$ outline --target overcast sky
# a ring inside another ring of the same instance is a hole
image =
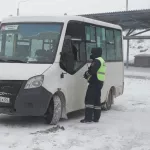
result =
[[[126,0],[28,0],[28,1],[20,3],[20,15],[63,15],[64,13],[68,13],[66,14],[70,15],[84,14],[93,13],[107,12],[118,11],[122,11],[126,9]],[[16,14],[17,5],[19,0],[0,0],[0,20],[4,17],[11,15],[15,16]],[[149,9],[150,7],[150,0],[129,0],[129,9]]]

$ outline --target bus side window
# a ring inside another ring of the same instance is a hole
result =
[[[106,29],[106,41],[107,55],[107,61],[115,61],[116,60],[115,47],[114,31],[113,29],[112,29]]]
[[[87,60],[88,62],[91,61],[90,57],[92,48],[96,48],[97,47],[96,38],[96,27],[92,25],[88,24],[90,25],[86,25],[85,28],[86,42],[86,48]]]
[[[98,48],[102,48],[102,56],[105,61],[106,59],[106,41],[105,28],[100,27],[96,27],[97,42],[97,46]]]
[[[120,30],[114,30],[115,34],[115,43],[116,57],[116,61],[122,61],[123,59],[122,45],[122,35]]]

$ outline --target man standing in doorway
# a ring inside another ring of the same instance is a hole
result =
[[[85,72],[84,77],[84,78],[88,80],[89,83],[88,88],[86,93],[85,102],[85,118],[79,122],[83,123],[92,122],[92,121],[97,122],[99,121],[101,114],[101,92],[105,78],[106,67],[104,59],[100,56],[102,56],[102,49],[100,48],[93,48],[91,52],[91,54],[90,58],[93,60],[88,70],[88,71]]]

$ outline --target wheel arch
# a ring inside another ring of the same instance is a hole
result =
[[[109,91],[108,93],[108,95],[110,91],[111,92],[113,97],[114,97],[112,103],[113,105],[114,103],[114,99],[116,96],[116,87],[114,86],[112,86]]]
[[[109,93],[110,92],[112,92],[113,96],[116,97],[116,87],[115,86],[111,86],[108,90],[106,95],[106,99],[104,100],[107,100]]]
[[[111,93],[112,91],[113,96],[117,97],[116,96],[116,87],[114,86],[113,85],[110,89]]]
[[[102,103],[102,109],[105,110],[110,110],[107,108],[107,104],[106,104],[109,97],[110,91],[113,97],[115,97],[116,95],[116,90],[115,86],[111,86],[107,92],[106,99],[104,103]],[[114,98],[113,98],[111,104],[114,104]]]

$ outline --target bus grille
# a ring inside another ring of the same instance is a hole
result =
[[[0,102],[0,107],[13,107],[17,96],[21,87],[23,83],[23,81],[0,81],[0,97],[10,98],[8,99],[10,99],[10,103],[4,103]]]

